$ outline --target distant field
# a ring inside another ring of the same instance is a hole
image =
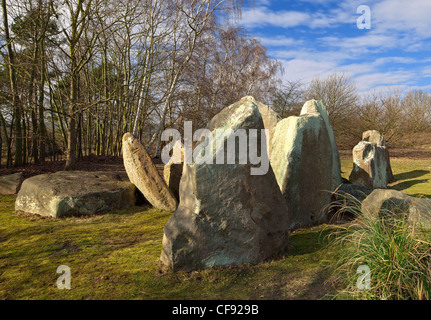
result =
[[[137,207],[91,218],[43,219],[25,215],[17,215],[14,211],[15,196],[0,196],[0,299],[210,299],[331,299],[338,290],[338,285],[328,268],[343,248],[328,246],[327,237],[335,226],[325,225],[295,231],[291,235],[289,248],[278,256],[266,262],[192,272],[182,272],[174,273],[159,263],[164,225],[172,214],[147,207]],[[392,166],[396,180],[394,188],[412,195],[422,195],[431,197],[431,160],[421,159],[393,158]],[[72,275],[71,290],[61,290],[56,287],[56,281],[59,276],[56,272],[59,265],[69,265]],[[342,155],[343,176],[347,178],[352,167],[351,158]]]
[[[395,182],[389,185],[389,187],[413,196],[418,196],[431,197],[431,156],[428,160],[422,157],[418,158],[396,157],[391,157],[391,164],[395,180]],[[352,157],[347,155],[342,155],[341,158],[342,176],[347,180],[353,167]]]

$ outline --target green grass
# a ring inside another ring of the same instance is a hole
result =
[[[396,158],[391,160],[391,165],[396,182],[389,185],[389,187],[413,196],[420,197],[431,197],[431,160],[419,159]],[[348,179],[353,166],[351,157],[343,157],[341,160],[342,176],[347,179]]]
[[[334,265],[335,274],[339,275],[340,282],[344,283],[345,288],[338,293],[338,297],[348,299],[389,300],[429,300],[431,296],[431,239],[429,230],[424,229],[419,225],[414,225],[399,216],[395,216],[383,209],[380,216],[358,211],[358,217],[346,227],[340,227],[337,236],[333,236],[333,246],[345,249],[340,251]],[[365,290],[358,287],[357,283],[359,266],[366,266],[370,287]]]
[[[146,207],[136,207],[104,215],[86,218],[46,219],[14,213],[15,196],[0,196],[0,299],[159,299],[224,299],[228,300],[249,299],[331,299],[343,290],[336,281],[337,276],[330,267],[346,247],[329,245],[327,236],[337,229],[332,225],[323,225],[295,231],[291,234],[289,248],[276,257],[265,262],[190,272],[174,272],[160,263],[159,258],[162,248],[163,228],[171,214]],[[403,161],[395,159],[392,163],[395,176],[399,179],[393,186],[409,194],[431,196],[431,189],[428,183],[415,181],[430,179],[431,161],[421,160]],[[72,271],[71,290],[59,290],[55,282],[59,276],[56,271],[59,265],[68,265]],[[342,160],[344,176],[350,173],[351,165],[349,160]]]
[[[326,268],[334,249],[325,247],[325,241],[321,233],[322,227],[300,230],[292,234],[289,248],[279,256],[266,262],[191,272],[173,272],[164,266],[159,261],[164,226],[171,214],[146,207],[137,207],[104,215],[87,218],[43,219],[25,215],[19,215],[14,212],[15,196],[0,196],[0,299],[190,299],[320,299],[331,291],[323,285],[326,279],[330,277]],[[71,290],[61,290],[56,287],[56,280],[60,275],[56,271],[59,265],[67,265],[71,271]]]

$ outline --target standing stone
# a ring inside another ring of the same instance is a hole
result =
[[[0,178],[0,195],[12,195],[18,193],[19,190],[24,179],[23,176],[22,172],[19,172],[14,174],[2,176]]]
[[[149,156],[144,147],[130,132],[123,135],[123,158],[125,169],[130,180],[142,193],[149,202],[156,208],[164,211],[173,212],[177,206],[177,201],[174,195],[160,175],[150,156]]]
[[[101,172],[71,171],[60,171],[60,172],[37,175],[29,178],[24,181],[16,199],[15,206],[15,210],[44,216],[57,218],[73,216],[84,216],[104,213],[115,210],[127,208],[135,205],[136,198],[135,193],[136,187],[128,181],[122,181],[121,177],[117,174]]]
[[[327,130],[331,145],[332,151],[332,180],[333,182],[332,191],[339,187],[342,183],[341,172],[341,164],[338,149],[335,138],[335,135],[329,117],[326,107],[322,101],[310,100],[305,103],[301,111],[300,115],[317,113],[323,118]]]
[[[184,148],[181,142],[177,141],[173,148],[173,154],[169,162],[165,164],[163,173],[164,175],[164,179],[166,183],[171,190],[177,200],[179,201],[179,186],[182,175],[184,159]]]
[[[362,133],[362,141],[365,141],[375,143],[380,147],[385,147],[386,145],[386,143],[384,137],[376,130],[369,130]]]
[[[363,140],[353,148],[353,168],[349,178],[352,183],[369,188],[386,188],[388,183],[392,182],[394,179],[390,163],[389,153],[385,144],[385,140],[378,131],[370,130],[363,133]]]
[[[180,187],[180,203],[177,209],[164,228],[163,249],[160,260],[175,270],[192,270],[212,267],[219,265],[229,265],[261,261],[270,257],[286,247],[288,240],[288,212],[270,165],[266,174],[254,175],[252,170],[255,166],[248,161],[243,164],[238,161],[239,154],[238,147],[239,143],[235,143],[235,164],[217,163],[216,156],[219,152],[226,157],[226,140],[236,135],[224,136],[221,144],[216,143],[216,129],[231,129],[235,132],[240,129],[245,129],[247,139],[251,138],[249,129],[264,129],[262,118],[257,105],[250,101],[240,101],[224,109],[211,120],[207,127],[208,131],[206,152],[210,155],[208,163],[194,160],[192,164],[184,164]],[[260,150],[260,138],[256,149]],[[266,150],[262,150],[262,156],[266,155]],[[195,145],[195,150],[201,145]],[[211,137],[213,141],[209,143]]]
[[[307,114],[298,117],[294,116],[284,119],[278,123],[274,131],[270,161],[280,189],[286,201],[291,219],[289,228],[292,229],[303,226],[323,222],[326,218],[326,211],[330,203],[333,184],[333,158],[331,142],[324,119],[318,113]]]
[[[273,132],[277,124],[281,119],[277,112],[276,112],[268,106],[262,103],[255,100],[254,97],[250,96],[245,96],[247,97],[243,97],[240,101],[249,101],[253,103],[257,106],[260,113],[261,114],[264,126],[265,129],[268,130],[267,141],[268,156],[270,156],[271,150],[271,144],[270,142],[272,139]]]
[[[393,182],[394,178],[390,163],[390,158],[388,149],[387,149],[385,140],[381,133],[375,130],[369,130],[365,132],[364,132],[362,136],[362,141],[366,141],[374,143],[376,143],[378,147],[382,147],[385,152],[385,156],[387,164],[387,177],[388,183]]]

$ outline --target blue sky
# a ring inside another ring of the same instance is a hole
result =
[[[376,90],[398,87],[403,90],[416,89],[431,91],[431,0],[340,0],[254,0],[254,6],[247,5],[247,0],[239,24],[253,36],[259,39],[268,49],[268,54],[283,64],[285,72],[282,78],[286,80],[301,80],[306,83],[316,76],[324,77],[335,71],[348,73],[354,80],[360,92],[365,93]],[[370,30],[357,28],[357,21],[361,14],[356,11],[360,5],[368,5],[371,13],[371,26]]]

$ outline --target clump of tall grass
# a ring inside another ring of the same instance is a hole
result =
[[[355,217],[350,223],[338,225],[336,231],[331,236],[329,240],[330,245],[338,246],[342,248],[336,262],[332,266],[333,271],[344,289],[340,290],[336,298],[345,299],[413,300],[431,299],[431,244],[430,232],[419,225],[413,223],[407,219],[408,212],[399,210],[393,207],[384,209],[377,215],[362,210],[359,202],[354,199],[349,199],[338,207],[338,212],[348,212]],[[370,279],[369,288],[359,285],[358,280]],[[365,269],[370,271],[368,275],[360,274],[360,266],[366,266]]]

